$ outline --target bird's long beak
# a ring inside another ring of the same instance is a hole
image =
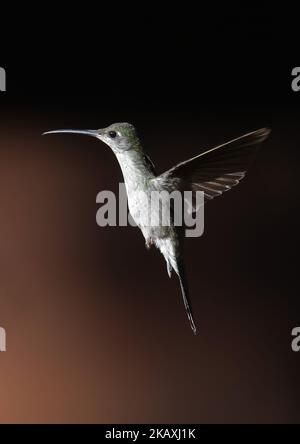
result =
[[[45,132],[42,135],[54,134],[65,133],[79,134],[86,135],[94,137],[98,137],[99,135],[99,131],[95,130],[79,130],[67,129],[63,129],[61,130],[56,130]]]

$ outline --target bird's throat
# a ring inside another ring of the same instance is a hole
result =
[[[145,158],[144,153],[131,150],[123,153],[117,153],[116,156],[120,165],[123,175],[125,183],[127,190],[136,190],[140,189],[142,190],[146,187],[149,180],[155,177],[155,176],[149,164]]]

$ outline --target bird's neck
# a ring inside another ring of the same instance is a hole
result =
[[[127,191],[141,189],[147,187],[148,181],[155,177],[155,173],[153,167],[149,159],[142,150],[138,151],[131,150],[121,153],[117,153],[116,156],[119,162],[123,175]]]

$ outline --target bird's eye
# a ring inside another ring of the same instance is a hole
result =
[[[109,131],[109,135],[111,138],[115,138],[117,135],[118,134],[114,131]]]

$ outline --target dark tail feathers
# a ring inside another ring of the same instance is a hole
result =
[[[185,274],[185,271],[183,265],[178,265],[178,275],[184,304],[190,324],[194,335],[196,335],[196,327],[193,318],[192,310],[190,301],[189,292],[187,281]]]

